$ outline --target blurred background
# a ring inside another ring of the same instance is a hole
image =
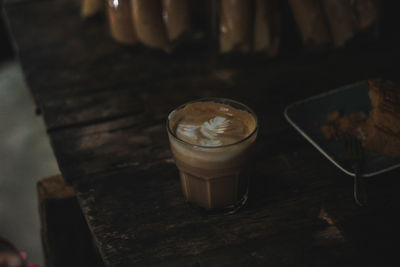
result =
[[[27,253],[29,261],[43,266],[43,259],[40,235],[40,227],[36,186],[36,182],[43,178],[59,173],[58,169],[41,117],[35,114],[35,108],[18,62],[13,51],[11,41],[4,21],[3,12],[0,16],[0,147],[0,235],[10,241],[20,250]],[[4,3],[0,0],[0,6]]]

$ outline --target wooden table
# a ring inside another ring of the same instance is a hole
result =
[[[369,206],[362,208],[356,207],[352,197],[352,178],[344,174],[324,158],[285,121],[282,110],[294,101],[350,83],[374,77],[397,78],[400,52],[396,43],[369,44],[359,49],[345,49],[314,55],[290,51],[276,59],[268,59],[261,56],[241,58],[220,57],[208,51],[189,49],[170,56],[141,47],[124,47],[110,39],[104,19],[100,17],[82,21],[75,1],[66,0],[8,1],[5,11],[26,79],[38,109],[42,113],[54,152],[63,176],[74,186],[80,205],[105,265],[110,266],[354,266],[360,263],[385,265],[389,259],[395,259],[396,230],[398,226],[395,214],[399,207],[397,199],[399,170],[368,180]],[[255,172],[252,178],[249,202],[236,214],[228,216],[207,216],[193,209],[184,201],[176,168],[169,148],[165,126],[166,115],[173,109],[184,102],[206,96],[228,97],[245,103],[254,109],[260,121]]]

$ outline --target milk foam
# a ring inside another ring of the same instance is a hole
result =
[[[240,110],[223,104],[212,102],[198,102],[189,104],[177,112],[174,116],[176,118],[174,127],[176,136],[182,140],[192,144],[204,146],[213,147],[235,143],[245,138],[254,130],[256,123],[254,117],[246,111]]]

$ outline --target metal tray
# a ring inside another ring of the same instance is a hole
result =
[[[344,114],[355,112],[362,112],[368,115],[371,108],[369,97],[368,98],[369,85],[367,81],[361,81],[318,95],[305,99],[290,105],[285,109],[284,114],[289,123],[314,146],[327,158],[340,169],[347,174],[353,176],[355,175],[351,168],[348,161],[344,160],[344,146],[339,142],[327,140],[322,133],[317,125],[322,125],[327,124],[327,115],[332,112],[339,111]],[[371,177],[394,169],[400,167],[400,160],[395,158],[384,156],[374,152],[365,150],[365,163],[363,173],[363,177]]]

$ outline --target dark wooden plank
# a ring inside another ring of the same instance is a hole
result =
[[[171,158],[165,125],[167,115],[174,108],[194,96],[200,97],[211,95],[209,91],[205,90],[194,92],[187,90],[181,93],[176,91],[167,91],[157,94],[153,93],[149,99],[145,99],[143,104],[139,101],[129,103],[134,106],[143,106],[143,112],[98,123],[76,127],[65,128],[61,131],[51,131],[50,138],[62,171],[66,178],[70,181],[85,175],[130,166],[147,166]],[[288,131],[289,127],[283,116],[284,105],[278,104],[265,105],[266,100],[255,97],[249,100],[242,96],[244,100],[260,114],[259,121],[260,125],[259,142],[258,141],[260,152],[268,148],[268,155],[273,155],[283,150],[290,150],[297,145],[308,145],[305,141],[293,131]],[[285,96],[279,94],[272,94],[270,100],[276,103],[281,103],[280,99]],[[287,138],[283,146],[275,140],[278,136]]]
[[[386,224],[386,221],[374,220],[375,226],[365,222],[358,225],[348,226],[362,218],[366,219],[381,214],[382,204],[395,198],[395,190],[391,190],[387,184],[380,182],[371,185],[379,190],[370,190],[371,206],[364,209],[357,208],[352,198],[352,179],[343,174],[324,159],[312,147],[305,147],[296,153],[288,152],[257,162],[251,185],[249,202],[244,209],[231,216],[207,216],[198,212],[185,203],[181,191],[177,170],[172,162],[163,162],[141,170],[133,167],[96,176],[95,180],[77,186],[79,199],[92,231],[95,235],[103,257],[107,266],[194,266],[250,266],[276,265],[281,266],[354,266],[361,263],[379,262],[382,249],[377,252],[376,248],[382,245],[373,242],[385,239],[385,248],[395,244],[397,239],[387,235],[371,240],[368,245],[358,243],[354,245],[354,233],[368,232],[367,236],[375,236],[386,226],[396,229],[394,223]],[[395,180],[398,173],[384,177],[387,183],[398,184]],[[387,212],[386,220],[395,216]]]

